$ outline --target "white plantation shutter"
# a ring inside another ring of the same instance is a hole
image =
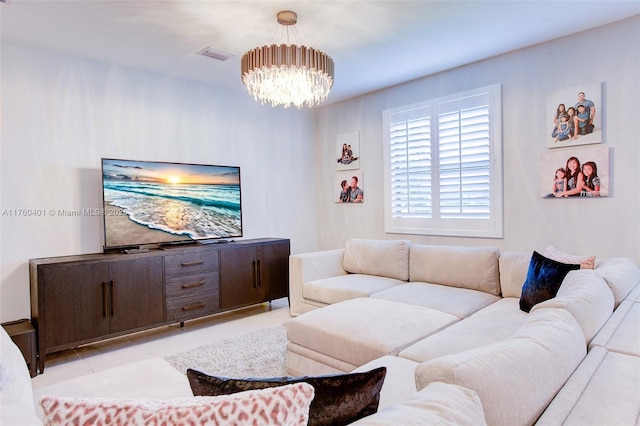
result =
[[[395,218],[408,218],[431,217],[432,212],[431,203],[431,175],[432,171],[431,158],[431,137],[430,118],[424,115],[429,111],[416,110],[408,114],[404,113],[391,117],[390,130],[391,201],[391,209]]]
[[[385,111],[383,115],[385,132],[385,186],[387,205],[385,211],[386,232],[442,235],[502,237],[501,113],[500,86],[493,86],[471,92]]]

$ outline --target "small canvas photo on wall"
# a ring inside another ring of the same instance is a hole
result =
[[[539,167],[539,181],[540,195],[545,198],[554,199],[566,199],[575,197],[596,198],[607,197],[610,193],[610,176],[609,147],[601,146],[581,146],[542,151]]]
[[[364,193],[362,175],[362,171],[343,171],[341,172],[337,172],[334,182],[335,193],[335,202],[351,204],[356,203],[364,203]]]
[[[356,170],[360,168],[360,155],[359,132],[353,132],[341,133],[336,136],[336,150],[337,170]]]

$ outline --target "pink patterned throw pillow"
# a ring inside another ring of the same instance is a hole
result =
[[[308,421],[309,408],[315,393],[312,385],[303,382],[295,384],[266,389],[247,391],[230,395],[211,397],[198,397],[168,400],[148,400],[64,397],[42,397],[41,404],[44,413],[43,420],[44,425],[159,425],[163,424],[174,425],[180,424],[203,425],[306,425]]]
[[[595,265],[595,256],[582,256],[570,254],[562,251],[558,249],[551,245],[548,245],[544,252],[542,254],[546,257],[554,260],[560,262],[568,264],[579,264],[581,267],[581,269],[594,269]]]

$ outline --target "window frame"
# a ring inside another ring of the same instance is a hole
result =
[[[502,149],[502,89],[500,83],[476,89],[389,109],[383,111],[384,177],[385,233],[466,237],[503,238],[503,172]],[[482,96],[487,96],[489,114],[489,219],[452,218],[446,219],[440,217],[439,195],[440,189],[440,178],[438,158],[439,148],[438,121],[440,117],[439,110],[440,105],[460,102]],[[430,127],[431,181],[431,217],[419,217],[401,218],[393,216],[391,148],[391,120],[394,115],[420,116],[417,112],[421,110],[429,110]]]

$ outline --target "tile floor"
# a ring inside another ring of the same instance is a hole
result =
[[[34,389],[128,363],[156,357],[161,357],[200,346],[214,343],[234,336],[285,323],[290,318],[287,298],[273,301],[197,320],[186,322],[183,329],[177,324],[95,343],[77,348],[47,355],[44,372],[31,380]]]

